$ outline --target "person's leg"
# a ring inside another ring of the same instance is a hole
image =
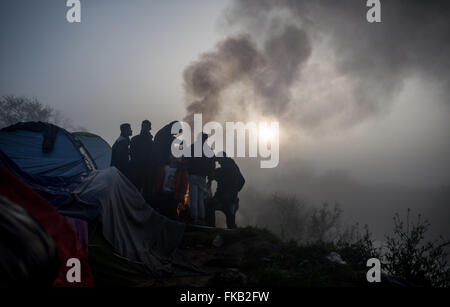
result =
[[[195,175],[190,175],[189,178],[189,202],[191,217],[195,221],[198,217],[198,205],[197,207],[198,201],[198,186],[196,180]]]
[[[237,198],[237,194],[232,196],[224,205],[224,212],[226,216],[226,220],[227,226],[228,228],[232,229],[237,227],[235,221],[235,219],[236,213],[239,207],[239,199]]]
[[[206,178],[204,177],[198,177],[199,180],[198,185],[198,209],[197,207],[198,213],[198,219],[203,222],[204,222],[205,218],[205,212],[204,201],[205,193],[204,191],[206,187]]]
[[[205,216],[205,223],[208,227],[209,226],[211,218],[210,220],[210,201],[205,200],[204,202]]]
[[[235,216],[233,208],[233,205],[228,203],[229,204],[224,204],[222,211],[225,215],[227,228],[231,229],[235,228],[235,220],[234,218]]]

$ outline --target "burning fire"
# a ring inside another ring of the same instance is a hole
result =
[[[186,193],[185,193],[183,202],[179,202],[177,208],[177,215],[180,216],[182,212],[182,210],[183,212],[188,205],[189,207],[189,184],[187,187]]]

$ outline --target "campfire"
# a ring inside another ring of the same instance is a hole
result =
[[[180,217],[183,212],[187,210],[186,209],[189,205],[189,186],[188,184],[186,192],[184,196],[183,202],[179,202],[177,208],[177,215]]]

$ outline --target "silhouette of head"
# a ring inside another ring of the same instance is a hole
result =
[[[202,144],[204,144],[208,138],[209,137],[208,134],[204,133],[201,133]]]
[[[124,136],[128,136],[128,137],[132,135],[132,131],[131,126],[129,123],[125,123],[120,125],[121,135]]]
[[[141,132],[146,132],[146,133],[150,132],[151,128],[152,128],[151,123],[149,120],[144,120],[141,125]]]
[[[227,157],[226,152],[222,151],[223,152],[219,152],[216,157],[216,161],[222,166],[223,166],[229,162],[230,162],[231,158]]]

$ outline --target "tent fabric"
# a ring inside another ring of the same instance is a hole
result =
[[[20,123],[0,130],[0,149],[8,156],[22,169],[27,173],[50,176],[72,176],[90,172],[95,166],[90,156],[80,143],[65,130],[54,125],[38,122],[31,122],[27,123]]]
[[[68,287],[79,286],[94,286],[93,277],[88,263],[86,254],[76,234],[65,220],[63,216],[58,213],[55,208],[46,201],[37,193],[11,173],[11,172],[0,164],[0,194],[17,204],[21,206],[35,217],[50,236],[55,243],[61,264],[59,270],[57,279],[54,281],[53,286],[64,286]],[[81,283],[71,283],[67,281],[66,276],[67,272],[70,268],[65,265],[70,258],[76,258],[80,260],[81,266]]]
[[[57,133],[60,129],[56,126],[48,123],[38,122],[20,122],[5,128],[1,129],[1,131],[6,132],[10,132],[20,130],[30,131],[40,133],[43,135],[42,150],[43,153],[50,153],[53,149]]]
[[[67,216],[64,216],[67,222],[75,232],[82,245],[85,252],[88,253],[88,225],[87,221],[81,220],[76,218],[72,218]]]
[[[62,215],[89,221],[95,220],[100,214],[101,208],[99,202],[87,203],[83,203],[77,199],[73,192],[81,183],[86,176],[87,175],[79,175],[68,177],[53,177],[28,174],[22,170],[7,156],[0,150],[0,165],[2,165],[8,169],[17,177],[29,186],[41,196],[54,206]]]
[[[97,135],[85,132],[75,132],[71,134],[76,137],[84,146],[87,150],[94,161],[97,169],[105,169],[110,167],[111,157],[111,147],[104,139]]]
[[[147,274],[154,276],[167,276],[173,273],[171,265],[171,261],[177,248],[181,242],[183,236],[185,225],[171,220],[159,214],[148,205],[133,184],[116,168],[112,167],[107,169],[93,172],[74,192],[79,200],[89,203],[100,202],[102,209],[100,220],[102,224],[103,235],[112,246],[115,252],[131,261],[143,264]]]

